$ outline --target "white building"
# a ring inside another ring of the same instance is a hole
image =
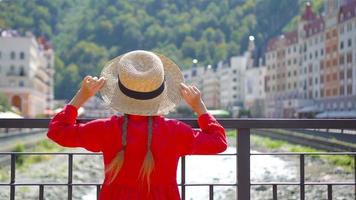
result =
[[[264,117],[265,115],[265,85],[266,67],[262,65],[259,66],[261,67],[254,67],[248,68],[246,72],[245,83],[245,102],[244,104],[246,109],[250,110],[251,116],[254,117]]]
[[[248,56],[246,53],[245,55],[232,57],[231,56],[229,64],[219,63],[218,68],[218,72],[220,79],[220,89],[221,93],[220,98],[221,106],[230,110],[234,107],[242,107],[245,99],[245,75],[247,66]]]
[[[108,106],[106,106],[104,101],[99,98],[95,96],[91,98],[83,105],[83,117],[98,118],[103,118],[108,117],[117,113]]]
[[[52,109],[53,93],[54,58],[54,53],[48,42],[42,38],[37,39],[30,33],[26,33],[26,35],[22,35],[13,30],[0,30],[0,92],[4,93],[9,99],[10,104],[18,109],[25,117],[33,117],[39,114],[44,114],[48,109]]]

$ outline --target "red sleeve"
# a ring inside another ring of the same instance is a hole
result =
[[[225,131],[224,129],[217,121],[212,115],[207,113],[202,115],[198,118],[198,122],[200,129],[194,129],[190,126],[180,121],[176,121],[177,129],[176,127],[177,143],[178,147],[177,148],[180,155],[199,154],[213,154],[222,152],[226,150],[227,146]]]
[[[71,105],[66,105],[62,111],[55,115],[51,121],[50,120],[47,136],[55,142],[65,147],[82,147],[90,151],[98,152],[103,150],[103,144],[108,132],[104,129],[107,127],[108,119],[99,119],[91,121],[87,123],[76,123],[77,113],[77,108]]]

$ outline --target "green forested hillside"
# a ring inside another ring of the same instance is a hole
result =
[[[266,44],[267,39],[278,34],[298,12],[302,1],[290,0],[129,0],[31,0],[27,1],[17,0],[2,0],[0,4],[0,27],[10,27],[22,31],[31,30],[37,35],[43,35],[50,39],[54,45],[57,57],[56,61],[55,92],[56,98],[69,98],[77,88],[79,81],[87,74],[98,75],[104,63],[109,59],[127,51],[137,49],[142,49],[158,51],[172,58],[183,68],[190,67],[192,59],[197,58],[201,64],[214,64],[233,55],[243,52],[246,48],[249,34],[255,36],[257,46],[262,47]]]

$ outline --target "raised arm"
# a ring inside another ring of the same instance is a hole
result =
[[[224,128],[220,125],[212,115],[206,113],[199,116],[198,122],[200,129],[194,129],[190,126],[180,121],[176,121],[176,126],[177,146],[178,152],[181,156],[185,155],[196,154],[213,154],[220,153],[226,150],[227,146],[226,137]]]
[[[198,122],[200,129],[193,129],[188,125],[184,123],[179,121],[175,121],[177,141],[177,148],[180,155],[195,154],[211,154],[223,152],[227,147],[226,137],[224,129],[213,116],[208,113],[205,105],[202,100],[200,91],[194,86],[189,86],[182,83],[181,86],[181,91],[182,95],[187,103],[198,116]]]
[[[75,96],[69,104],[65,106],[63,110],[53,117],[49,125],[47,136],[54,141],[59,144],[66,147],[83,147],[91,151],[102,151],[103,147],[102,145],[106,137],[105,129],[108,125],[109,120],[103,119],[94,120],[90,122],[86,123],[76,123],[77,115],[77,109],[81,107],[90,97],[94,96],[97,91],[99,91],[104,84],[106,80],[102,79],[93,78],[90,76],[86,76],[83,81],[81,87]]]

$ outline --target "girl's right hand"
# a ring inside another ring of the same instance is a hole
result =
[[[181,88],[181,93],[187,104],[191,107],[193,111],[197,113],[198,117],[199,116],[208,112],[205,105],[201,97],[201,92],[194,86],[187,85],[183,83],[180,84]]]
[[[80,88],[69,104],[70,104],[76,107],[76,108],[80,108],[84,103],[98,92],[104,85],[106,81],[105,78],[102,77],[98,79],[97,77],[87,76],[83,79],[83,80]]]
[[[84,97],[89,98],[93,96],[104,86],[105,82],[105,78],[103,77],[99,78],[90,76],[86,76],[83,80],[81,86],[80,91],[79,91]]]

